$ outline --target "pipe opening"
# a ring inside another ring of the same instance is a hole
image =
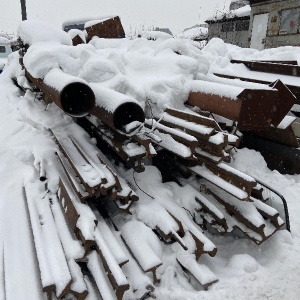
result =
[[[125,103],[120,105],[116,110],[114,114],[114,127],[117,129],[122,130],[123,127],[128,124],[134,121],[144,122],[145,121],[145,117],[143,109],[137,104],[136,103],[132,103],[128,102],[130,103]]]
[[[74,117],[82,117],[88,114],[93,108],[95,104],[95,96],[91,88],[85,84],[77,82],[66,85],[61,93],[61,105],[63,110],[68,114]]]

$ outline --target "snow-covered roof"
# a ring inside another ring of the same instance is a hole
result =
[[[208,33],[208,28],[202,27],[198,26],[200,27],[195,27],[182,32],[177,35],[177,37],[185,39],[189,39],[193,40],[198,39],[204,39],[207,37]]]
[[[239,8],[235,10],[228,11],[215,13],[214,15],[208,18],[207,19],[206,21],[207,23],[219,21],[229,19],[238,18],[249,17],[251,12],[251,8],[250,5],[246,5],[244,6]]]
[[[162,39],[166,39],[173,38],[171,37],[173,36],[168,33],[160,31],[146,31],[141,34],[141,37],[145,38],[149,40],[157,40],[158,38]]]
[[[3,44],[9,44],[10,42],[10,40],[4,37],[0,36],[0,43]]]

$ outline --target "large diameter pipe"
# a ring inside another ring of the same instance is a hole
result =
[[[135,121],[140,122],[144,122],[145,118],[144,112],[140,104],[135,99],[110,89],[104,88],[96,84],[90,84],[96,98],[96,103],[91,113],[98,117],[101,121],[113,129],[124,131],[125,126]]]
[[[59,69],[53,69],[45,76],[44,80],[39,78],[35,78],[25,69],[25,76],[37,87],[44,93],[45,97],[45,101],[48,103],[53,102],[59,107],[66,113],[71,116],[76,117],[83,117],[91,112],[95,104],[95,96],[91,88],[81,79],[65,73]]]

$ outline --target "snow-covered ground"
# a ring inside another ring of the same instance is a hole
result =
[[[36,77],[45,78],[52,68],[59,68],[91,84],[96,82],[106,88],[111,89],[135,98],[142,107],[146,107],[147,98],[152,104],[154,114],[159,116],[167,106],[182,108],[191,88],[191,81],[213,78],[212,72],[216,70],[231,71],[230,58],[277,60],[297,60],[300,64],[300,49],[287,47],[262,51],[243,49],[225,43],[218,39],[213,39],[202,51],[189,42],[171,38],[149,41],[144,38],[133,40],[111,40],[95,39],[88,45],[83,45],[70,51],[67,38],[54,42],[44,41],[38,45],[33,45],[24,59],[25,66]],[[18,53],[13,53],[5,70],[0,76],[0,218],[0,271],[0,292],[0,299],[16,300],[27,299],[43,299],[33,247],[33,238],[31,234],[27,208],[24,199],[24,186],[38,186],[39,182],[38,166],[41,162],[47,165],[48,177],[48,187],[55,191],[58,179],[52,164],[57,147],[48,130],[63,127],[73,123],[72,119],[52,104],[45,108],[44,103],[36,100],[34,93],[28,92],[24,95],[13,83],[11,78],[17,78],[19,84],[25,85],[24,71],[18,66]],[[291,226],[291,233],[285,230],[280,231],[259,246],[247,239],[233,235],[221,236],[208,233],[205,235],[219,248],[216,256],[212,258],[207,255],[201,256],[200,261],[209,267],[217,276],[219,281],[211,286],[208,291],[201,290],[195,282],[190,282],[176,266],[172,264],[172,256],[167,247],[160,246],[155,249],[165,263],[158,271],[160,282],[153,295],[159,300],[176,299],[204,299],[208,300],[229,299],[263,299],[280,300],[299,299],[300,289],[299,281],[300,275],[300,175],[285,175],[268,169],[262,156],[253,150],[241,149],[234,154],[231,166],[264,182],[278,191],[286,198],[289,207]],[[145,172],[137,175],[135,179],[143,190],[168,198],[172,196],[172,184],[168,183],[163,184],[156,168],[148,165]],[[143,192],[136,190],[140,199],[136,213],[142,214],[147,204]],[[129,181],[133,181],[131,171],[123,172],[123,176]],[[41,47],[44,51],[35,52],[36,47]],[[102,58],[94,59],[96,54]]]

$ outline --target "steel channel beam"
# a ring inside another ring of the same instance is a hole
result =
[[[263,62],[253,61],[235,60],[231,60],[231,63],[239,64],[243,64],[252,71],[264,72],[268,73],[283,74],[281,75],[295,76],[299,77],[300,75],[300,66],[296,65],[292,65],[279,63]]]
[[[238,126],[240,130],[262,130],[272,124],[274,113],[274,107],[277,108],[278,102],[278,94],[277,90],[256,90],[244,89],[238,96],[236,100],[233,100],[229,98],[217,95],[207,94],[200,92],[191,92],[186,103],[190,105],[196,106],[203,110],[208,111],[238,122]]]

